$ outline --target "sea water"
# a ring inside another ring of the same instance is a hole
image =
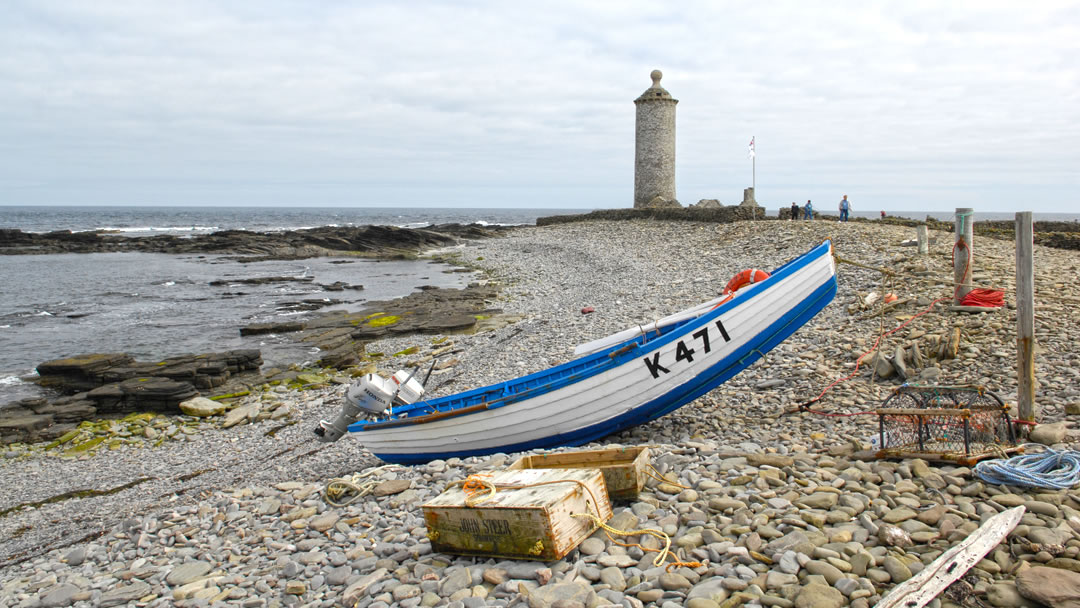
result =
[[[424,285],[461,289],[476,277],[430,261],[386,261],[341,257],[250,262],[223,255],[127,253],[0,255],[0,405],[42,393],[25,380],[41,362],[85,353],[125,352],[140,360],[155,360],[174,355],[258,347],[268,365],[304,364],[318,359],[317,350],[282,335],[239,336],[239,328],[253,323],[292,320],[335,309],[358,310],[368,301],[399,298]],[[322,226],[394,225],[416,228],[440,223],[533,224],[538,216],[576,212],[567,210],[270,208],[150,207],[0,207],[0,228],[18,228],[28,232],[112,230],[120,237],[159,234],[194,235],[229,229],[276,231]],[[314,311],[298,311],[296,305],[306,300],[337,301]],[[256,284],[239,281],[267,277],[290,277],[296,280]],[[322,286],[339,282],[364,288],[327,291]],[[225,285],[210,285],[224,279]]]
[[[0,206],[0,228],[16,228],[28,232],[103,230],[126,236],[145,236],[161,234],[188,235],[208,234],[220,230],[280,231],[329,226],[389,225],[412,228],[448,223],[506,225],[535,224],[536,217],[584,212],[588,210],[546,209],[440,208],[404,207],[387,208],[291,207],[190,207],[72,206]]]

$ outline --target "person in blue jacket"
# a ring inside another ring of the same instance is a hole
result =
[[[847,222],[849,217],[850,205],[847,195],[843,195],[843,199],[839,202],[840,222]]]
[[[804,220],[813,220],[813,211],[811,202],[809,198],[804,208]]]

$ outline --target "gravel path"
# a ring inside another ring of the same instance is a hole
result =
[[[654,527],[672,536],[678,556],[704,565],[667,571],[652,565],[654,554],[620,546],[599,533],[558,562],[544,564],[432,554],[419,506],[472,472],[503,468],[516,454],[374,470],[386,494],[335,508],[319,495],[327,480],[381,466],[352,440],[325,446],[311,440],[314,424],[336,412],[341,385],[294,392],[277,386],[246,398],[236,427],[215,419],[154,421],[143,435],[173,438],[64,458],[58,449],[12,447],[0,459],[0,606],[284,606],[587,605],[868,607],[999,511],[1021,504],[1028,510],[1013,536],[967,575],[968,590],[941,605],[972,605],[971,593],[993,606],[1024,606],[1016,583],[1042,563],[1066,570],[1079,565],[1080,542],[1070,518],[1080,525],[1080,495],[984,484],[968,468],[913,460],[863,462],[852,457],[877,431],[877,416],[830,417],[785,411],[820,394],[833,381],[848,375],[881,334],[910,319],[909,325],[883,339],[880,351],[922,354],[908,364],[911,380],[936,384],[982,384],[1011,404],[1016,398],[1014,308],[980,315],[947,313],[940,304],[918,317],[935,299],[950,296],[952,234],[933,232],[930,256],[903,245],[915,229],[885,224],[771,221],[728,225],[654,222],[594,222],[525,229],[440,252],[483,271],[504,288],[495,306],[523,319],[493,331],[447,337],[413,336],[372,343],[368,352],[398,353],[415,346],[417,353],[380,361],[383,372],[414,364],[438,350],[442,366],[429,383],[433,394],[446,394],[528,373],[571,359],[574,346],[713,297],[734,273],[748,267],[772,269],[830,237],[841,261],[835,301],[781,346],[722,387],[669,416],[591,445],[651,445],[656,468],[679,485],[652,482],[636,502],[616,505],[615,528]],[[1077,287],[1074,281],[1080,253],[1036,247],[1038,419],[1050,444],[1070,449],[1078,439],[1065,412],[1080,408]],[[833,413],[854,413],[878,407],[900,380],[869,375],[892,367],[868,357],[856,378],[835,385],[815,407]],[[1013,294],[1013,243],[979,238],[975,244],[975,281]],[[932,359],[958,327],[961,335],[954,359]],[[883,316],[871,293],[898,295],[901,303]],[[866,266],[886,268],[902,275],[892,279]]]

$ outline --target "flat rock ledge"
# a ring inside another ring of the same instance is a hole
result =
[[[215,353],[175,356],[156,362],[137,362],[130,355],[119,353],[99,353],[85,354],[44,362],[36,367],[39,377],[38,384],[69,394],[94,390],[133,379],[152,378],[165,379],[188,384],[197,389],[210,389],[224,385],[231,376],[242,373],[257,371],[262,363],[261,352],[256,349],[242,349]]]
[[[0,229],[0,255],[61,253],[146,252],[179,254],[202,253],[221,253],[256,256],[266,259],[292,259],[347,254],[390,256],[416,253],[423,250],[454,245],[461,239],[476,239],[494,236],[510,227],[452,224],[441,224],[422,229],[412,229],[389,226],[327,227],[281,232],[256,232],[240,230],[227,230],[189,238],[172,235],[158,235],[147,237],[126,237],[102,231],[27,233],[17,229]]]
[[[264,383],[266,379],[258,372],[263,361],[259,350],[248,349],[173,357],[157,362],[137,362],[131,356],[121,353],[91,353],[45,362],[37,367],[40,385],[59,391],[63,396],[52,401],[41,398],[22,400],[0,411],[0,443],[51,441],[73,429],[79,422],[97,417],[122,415],[138,412],[181,414],[180,403],[200,395],[201,390],[213,394],[239,381],[244,386]]]
[[[37,367],[39,385],[62,392],[60,399],[25,399],[0,410],[0,444],[54,441],[77,427],[82,421],[151,412],[172,415],[183,415],[181,403],[193,398],[241,392],[270,381],[298,381],[302,384],[321,384],[321,379],[306,381],[304,373],[294,370],[260,370],[263,361],[259,350],[249,349],[179,356],[155,362],[138,362],[126,353],[90,353],[44,362]],[[240,329],[242,335],[295,333],[295,339],[318,347],[322,354],[316,365],[323,368],[344,369],[369,366],[373,357],[403,353],[367,353],[367,345],[375,339],[421,333],[441,334],[491,329],[519,320],[519,316],[503,314],[501,309],[490,307],[499,294],[496,286],[476,283],[466,289],[422,288],[417,292],[396,300],[371,302],[360,311],[325,313],[307,321],[252,325]]]
[[[579,214],[541,217],[537,219],[536,226],[544,226],[583,221],[592,221],[611,220],[616,221],[641,220],[684,221],[726,223],[748,220],[760,220],[766,218],[764,208],[735,205],[725,207],[717,201],[716,205],[709,204],[690,207],[664,207],[605,209]]]
[[[514,322],[518,317],[506,315],[501,309],[492,306],[498,295],[498,287],[484,283],[475,283],[464,289],[423,287],[418,291],[396,300],[370,302],[358,311],[338,311],[321,314],[307,321],[251,324],[240,329],[241,335],[276,334],[295,334],[294,339],[319,347],[321,353],[318,365],[325,368],[344,369],[362,364],[371,356],[366,351],[367,343],[381,338],[421,333],[442,334],[475,331]]]

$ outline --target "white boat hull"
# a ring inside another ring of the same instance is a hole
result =
[[[742,370],[794,332],[830,302],[836,292],[835,269],[829,241],[775,271],[771,277],[713,310],[700,306],[688,310],[698,313],[657,337],[654,323],[652,337],[640,335],[554,368],[499,385],[415,404],[402,413],[405,417],[378,422],[361,422],[349,426],[350,434],[382,460],[412,464],[434,459],[582,444],[662,416],[708,392]]]

